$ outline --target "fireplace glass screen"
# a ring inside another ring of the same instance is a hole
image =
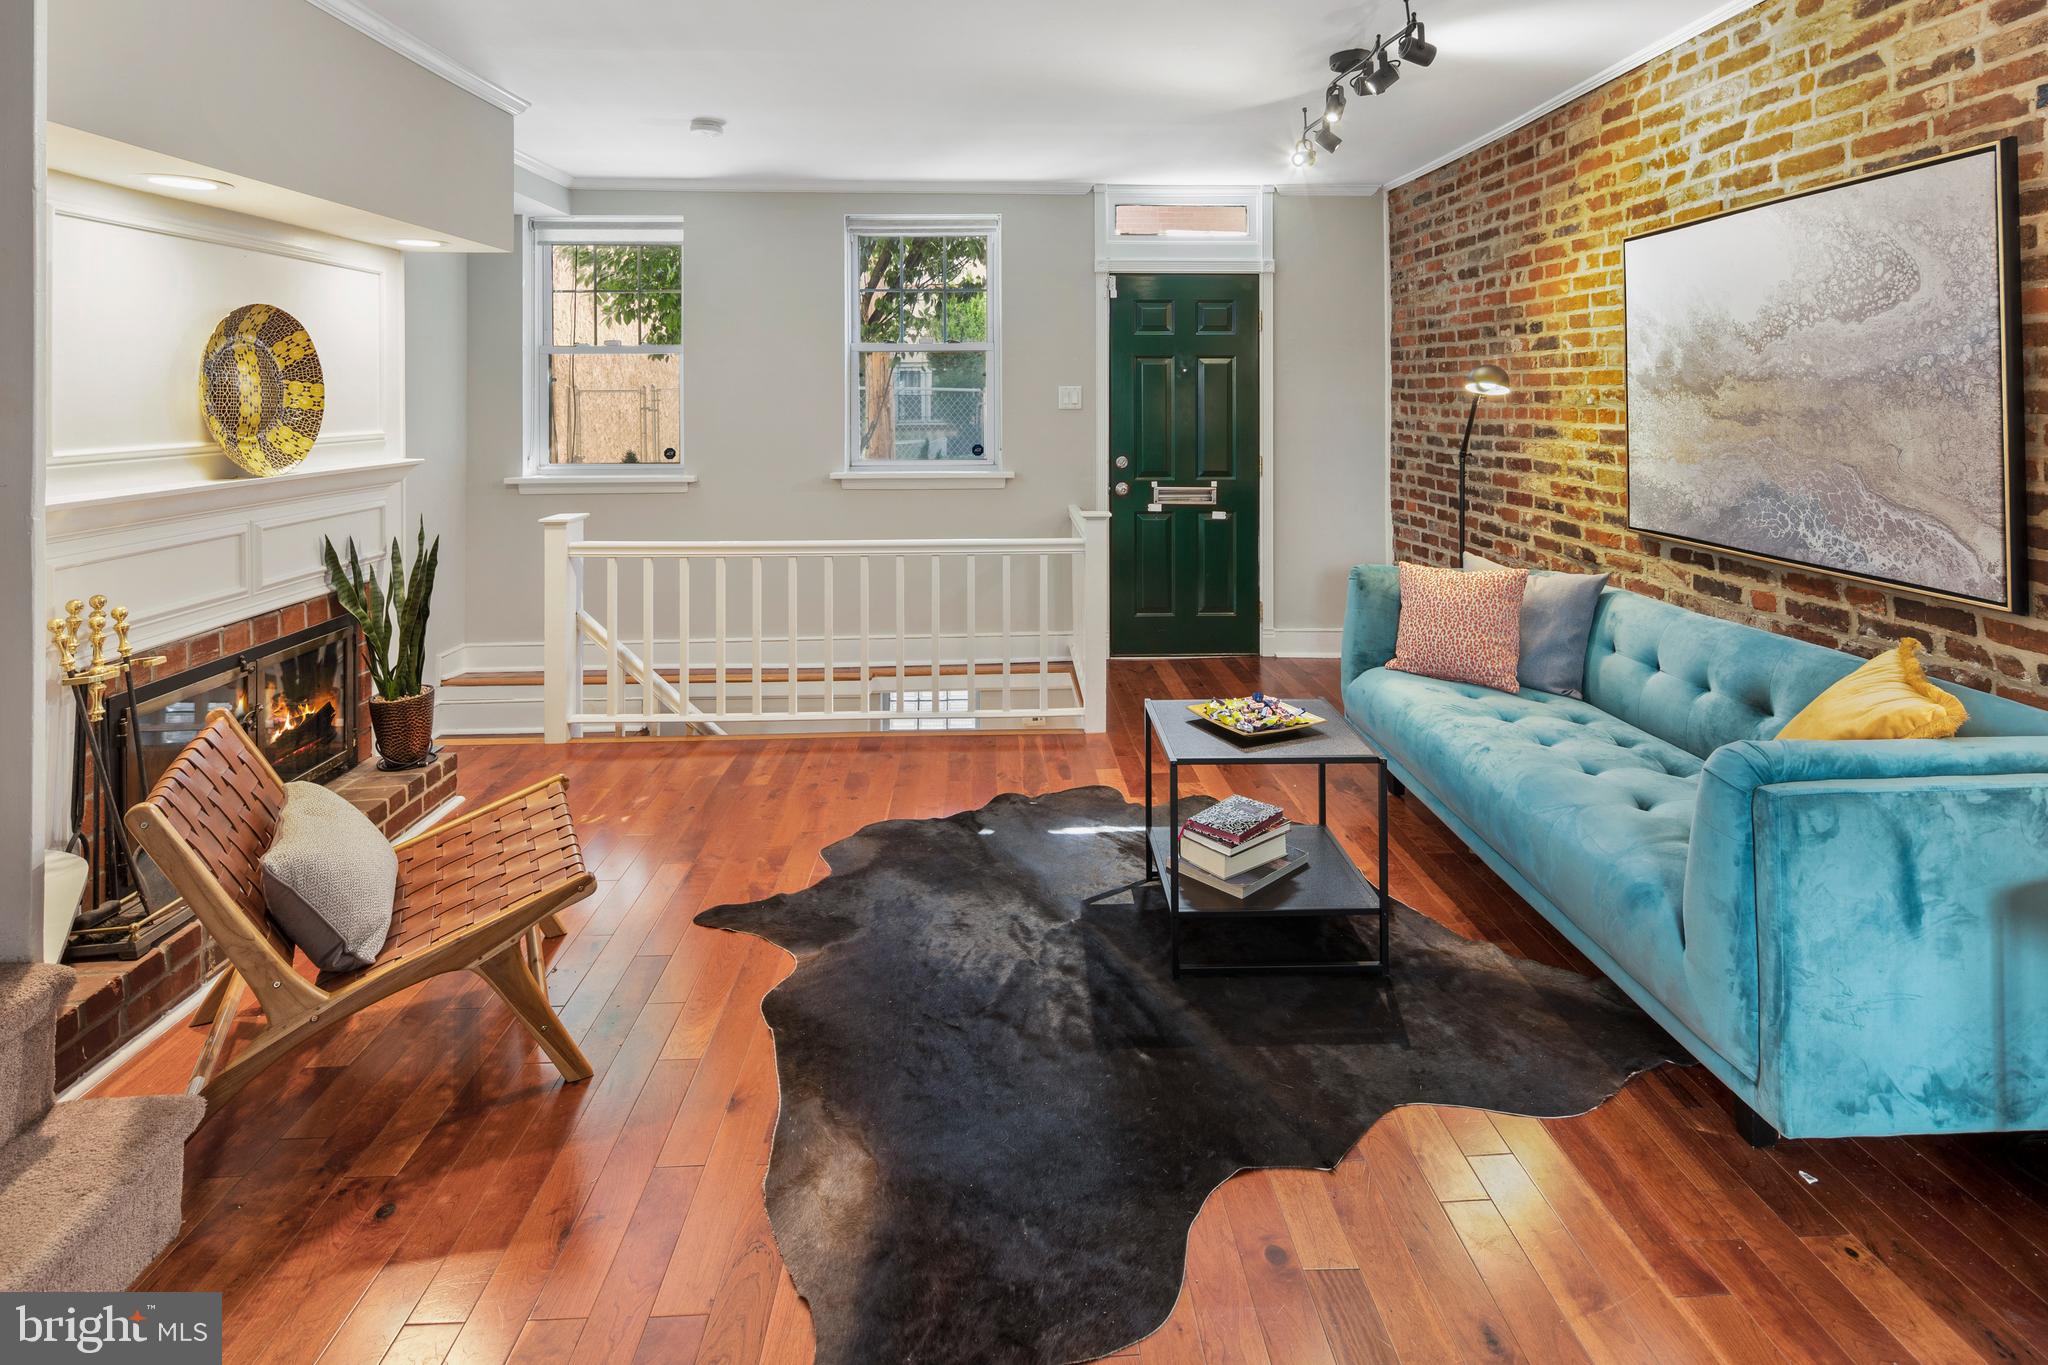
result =
[[[353,763],[354,629],[346,620],[316,628],[142,689],[136,700],[134,723],[142,770],[135,772],[134,751],[128,744],[125,698],[110,697],[111,733],[125,759],[122,790],[127,801],[139,799],[185,745],[200,732],[213,710],[227,708],[252,736],[283,780],[322,780]]]
[[[349,650],[352,634],[345,632],[258,657],[253,666],[251,684],[256,691],[247,701],[256,721],[254,732],[263,751],[282,779],[289,781],[328,771],[348,755],[344,719],[348,712]]]

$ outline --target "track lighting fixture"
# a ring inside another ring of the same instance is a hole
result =
[[[1375,93],[1385,93],[1399,78],[1399,66],[1391,60],[1386,51],[1382,48],[1371,82]]]
[[[1311,123],[1308,118],[1308,111],[1305,106],[1302,110],[1303,130],[1290,155],[1290,164],[1296,167],[1312,166],[1316,159],[1316,149],[1318,142],[1329,150],[1334,151],[1340,139],[1328,131],[1321,120]]]
[[[1403,61],[1425,68],[1433,63],[1437,54],[1437,46],[1426,39],[1423,22],[1415,19],[1401,38],[1397,49]]]
[[[1407,62],[1426,68],[1434,63],[1439,48],[1427,39],[1423,21],[1414,15],[1410,1],[1404,0],[1404,24],[1393,35],[1376,35],[1370,47],[1347,48],[1330,54],[1329,66],[1335,77],[1327,87],[1322,117],[1310,123],[1307,108],[1303,109],[1304,129],[1291,154],[1291,163],[1297,167],[1314,165],[1317,147],[1334,154],[1342,140],[1333,129],[1344,117],[1346,102],[1343,88],[1347,83],[1356,96],[1369,97],[1385,93],[1400,79],[1401,66]]]

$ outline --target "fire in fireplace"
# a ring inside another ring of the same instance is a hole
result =
[[[116,785],[120,810],[140,799],[179,751],[199,733],[212,711],[225,707],[246,727],[283,780],[323,781],[352,767],[356,751],[356,626],[345,616],[263,645],[247,653],[219,659],[136,689],[132,710],[125,694],[109,695],[103,740],[111,765],[119,755]],[[102,902],[120,899],[133,891],[122,867],[95,858]],[[169,890],[151,868],[144,868],[152,900]]]
[[[343,717],[354,715],[349,696],[353,631],[345,626],[294,647],[267,653],[255,661],[254,682],[262,702],[254,731],[272,765],[286,781],[325,774],[354,755]]]

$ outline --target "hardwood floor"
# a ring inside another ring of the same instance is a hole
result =
[[[226,1359],[330,1362],[807,1361],[809,1316],[779,1262],[760,1194],[777,1099],[771,1042],[757,1005],[791,960],[760,940],[693,927],[697,910],[806,886],[825,872],[819,849],[874,819],[949,814],[1006,790],[1041,791],[1100,782],[1139,792],[1138,698],[1246,691],[1333,695],[1334,664],[1195,660],[1117,665],[1109,736],[928,734],[845,738],[464,745],[461,787],[476,802],[563,768],[600,892],[568,913],[572,933],[553,947],[549,992],[597,1069],[588,1084],[566,1087],[480,981],[444,977],[354,1018],[210,1115],[189,1147],[184,1232],[140,1286],[224,1293]],[[1383,1118],[1334,1172],[1252,1172],[1219,1188],[1192,1229],[1185,1291],[1167,1324],[1124,1355],[1155,1362],[1967,1360],[2037,1360],[2048,1354],[2048,1159],[2041,1147],[1998,1139],[1789,1142],[1760,1153],[1735,1137],[1720,1087],[1696,1068],[1662,1068],[1584,1118],[1544,1122],[1458,1109],[1408,1107]],[[1391,831],[1396,894],[1454,928],[1547,963],[1585,964],[1416,802],[1395,802]],[[178,1029],[108,1083],[103,1094],[179,1087],[204,1033]],[[1333,821],[1362,856],[1373,849],[1369,777],[1332,771]],[[1312,773],[1237,769],[1237,789],[1313,802]]]

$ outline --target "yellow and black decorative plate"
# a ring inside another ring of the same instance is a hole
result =
[[[317,353],[307,332],[291,314],[273,306],[257,304],[237,308],[221,320],[206,343],[200,378],[200,404],[210,434],[232,461],[253,475],[269,476],[289,469],[307,457],[319,433],[324,409],[324,380]]]

